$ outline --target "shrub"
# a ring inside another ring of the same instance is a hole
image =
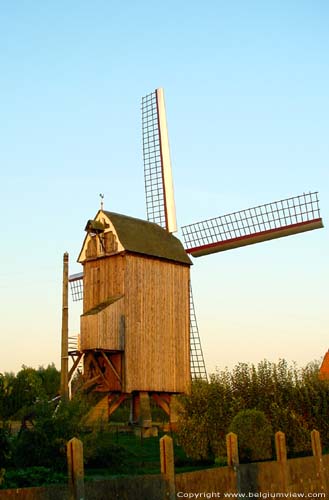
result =
[[[0,488],[5,489],[26,487],[35,486],[41,486],[51,484],[60,483],[64,483],[68,480],[65,475],[54,471],[46,467],[41,466],[37,467],[31,467],[22,469],[18,469],[5,471],[4,478],[3,482],[0,484]]]
[[[120,472],[126,467],[126,459],[129,454],[129,452],[120,445],[113,443],[113,433],[105,426],[100,425],[95,427],[92,432],[83,436],[84,454],[84,461],[87,467],[94,468],[107,468],[111,469],[111,472]]]
[[[272,457],[272,428],[264,413],[264,412],[254,409],[247,409],[239,412],[233,419],[229,428],[229,432],[235,433],[238,437],[239,457],[242,462],[269,459]]]
[[[10,435],[8,427],[5,424],[4,427],[0,427],[0,470],[2,467],[6,467],[11,457],[11,448]]]
[[[34,425],[32,429],[23,429],[14,441],[13,460],[14,466],[22,468],[32,466],[44,466],[59,470],[66,468],[66,442],[70,439],[75,436],[79,438],[85,431],[84,427],[82,423],[83,417],[87,412],[86,402],[82,399],[75,398],[73,401],[61,401],[57,408],[50,404],[46,403],[41,403],[34,407]]]

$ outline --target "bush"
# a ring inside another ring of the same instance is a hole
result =
[[[92,432],[83,436],[84,454],[84,461],[86,466],[92,468],[109,468],[113,472],[118,473],[125,469],[127,457],[129,456],[129,452],[123,447],[117,444],[113,443],[113,433],[109,430],[107,426],[100,425],[94,428]]]
[[[11,457],[11,450],[10,433],[8,427],[4,425],[4,427],[0,427],[0,470],[2,467],[6,467]]]
[[[239,412],[234,418],[229,428],[229,432],[235,433],[238,437],[239,455],[240,461],[244,462],[271,459],[272,457],[272,437],[273,433],[272,428],[264,413],[264,412],[254,409],[247,409]]]
[[[34,407],[34,426],[30,429],[23,429],[19,434],[14,441],[13,452],[13,465],[20,468],[32,466],[41,466],[50,467],[57,470],[62,470],[66,468],[66,442],[73,437],[81,437],[85,431],[83,424],[83,418],[86,414],[88,410],[86,403],[83,399],[77,398],[71,401],[61,401],[57,408],[52,404],[42,403]]]
[[[0,489],[20,488],[22,487],[39,486],[58,483],[64,483],[68,480],[65,475],[54,471],[46,467],[41,466],[39,467],[31,467],[23,469],[20,469],[5,471],[3,481],[0,485]]]

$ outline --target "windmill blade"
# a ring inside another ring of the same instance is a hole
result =
[[[323,227],[323,223],[320,214],[318,196],[317,192],[311,192],[305,194],[236,212],[182,227],[183,236],[187,253],[195,257],[240,247],[272,239],[291,235]]]
[[[78,301],[83,300],[83,272],[79,273],[73,274],[69,276],[69,280],[71,292],[71,295],[74,302]]]
[[[164,95],[163,89],[160,88],[142,98],[142,125],[144,166],[147,219],[158,224],[171,233],[177,231],[176,215],[169,145],[166,118]]]
[[[192,292],[192,288],[190,285],[190,356],[191,376],[192,380],[201,379],[207,381],[207,374],[200,340],[199,331],[196,318],[193,296]]]

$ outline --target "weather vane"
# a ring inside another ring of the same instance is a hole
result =
[[[99,195],[101,199],[101,210],[103,210],[104,205],[103,201],[104,199],[104,195],[105,194],[101,193]]]

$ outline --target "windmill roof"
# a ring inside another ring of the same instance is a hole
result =
[[[192,263],[185,251],[183,246],[180,240],[165,230],[157,224],[128,216],[112,212],[104,211],[104,213],[111,221],[117,233],[119,239],[125,250],[179,262],[184,264],[191,265]]]

